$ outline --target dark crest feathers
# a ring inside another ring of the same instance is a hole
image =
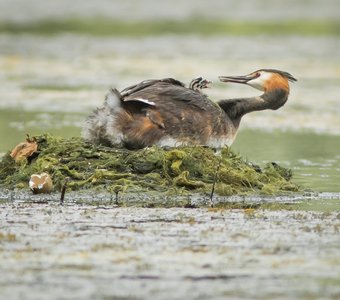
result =
[[[276,73],[286,78],[290,81],[292,82],[296,82],[298,80],[289,73],[284,71],[283,71],[275,69],[261,69],[257,71],[264,71],[269,72]]]

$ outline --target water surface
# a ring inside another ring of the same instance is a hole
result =
[[[302,186],[316,191],[327,192],[340,192],[340,137],[332,135],[318,134],[310,132],[302,132],[280,131],[267,132],[258,130],[241,130],[232,148],[251,161],[261,163],[274,161],[292,169],[294,173],[294,180]]]

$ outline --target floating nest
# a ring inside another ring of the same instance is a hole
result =
[[[211,148],[198,146],[194,147],[184,147],[165,149],[156,146],[138,150],[130,150],[119,148],[112,148],[90,144],[79,138],[65,139],[48,135],[33,137],[29,142],[37,144],[37,149],[28,156],[15,160],[12,152],[5,155],[0,163],[0,185],[7,188],[27,188],[31,174],[45,172],[52,177],[55,192],[60,190],[68,177],[68,188],[73,190],[88,189],[112,193],[154,193],[172,196],[198,193],[211,194],[212,190],[220,196],[259,194],[275,195],[299,191],[298,186],[291,182],[291,171],[274,163],[268,163],[262,168],[247,161],[226,147],[217,152]]]

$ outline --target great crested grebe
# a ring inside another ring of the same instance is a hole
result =
[[[246,84],[264,92],[261,96],[221,100],[216,103],[210,100],[207,96],[200,92],[199,88],[206,88],[210,82],[201,78],[197,78],[192,81],[188,88],[180,81],[170,78],[158,80],[147,80],[127,88],[119,92],[115,89],[111,89],[102,107],[97,109],[86,119],[82,134],[85,140],[93,143],[114,146],[126,147],[132,149],[141,148],[153,145],[174,147],[184,145],[204,145],[216,148],[231,145],[235,138],[242,116],[249,112],[270,109],[275,110],[284,105],[288,98],[289,92],[289,82],[297,81],[290,73],[272,69],[261,69],[244,76],[219,76],[221,82],[233,82]]]

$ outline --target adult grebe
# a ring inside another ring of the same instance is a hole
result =
[[[181,81],[170,78],[158,80],[147,80],[127,88],[119,92],[115,89],[111,89],[102,107],[97,109],[86,119],[82,134],[85,140],[98,144],[125,147],[132,149],[141,148],[153,145],[174,147],[184,145],[204,145],[218,148],[231,145],[235,138],[242,116],[249,112],[267,109],[277,109],[284,105],[288,98],[289,92],[289,81],[297,81],[290,73],[272,69],[261,69],[244,76],[220,76],[219,79],[223,82],[233,82],[246,84],[265,92],[261,96],[246,98],[231,99],[214,102],[196,88],[205,88],[210,82],[200,78],[193,80],[187,89]],[[198,79],[198,84],[194,81]]]

